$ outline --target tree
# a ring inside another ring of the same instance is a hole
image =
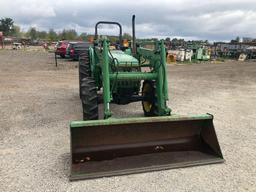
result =
[[[22,33],[19,26],[18,25],[14,25],[13,28],[12,35],[18,37],[22,37]]]
[[[60,35],[60,37],[59,35],[60,39],[70,40],[74,40],[78,38],[77,32],[73,29],[69,29],[69,30],[64,29]]]
[[[48,39],[50,39],[52,41],[57,40],[58,36],[56,32],[52,29],[50,29],[48,33]]]
[[[4,35],[7,36],[12,34],[14,25],[14,21],[10,18],[2,18],[0,21],[0,31],[3,31]]]
[[[110,42],[115,43],[120,39],[116,36],[107,36],[107,38],[108,38]]]
[[[170,42],[170,37],[168,37],[164,40],[167,42]]]
[[[37,31],[35,27],[33,27],[29,29],[27,33],[27,37],[28,35],[32,40],[36,40],[38,37]]]
[[[84,41],[88,40],[87,39],[87,33],[81,33],[79,37],[79,39],[83,40]]]
[[[123,39],[126,39],[131,40],[132,38],[132,36],[128,33],[124,33],[123,35]]]
[[[171,41],[170,37],[167,37],[165,40],[165,44],[167,48],[167,49],[171,49]]]
[[[47,39],[47,32],[45,31],[38,31],[37,34],[38,34],[38,38],[41,39]]]

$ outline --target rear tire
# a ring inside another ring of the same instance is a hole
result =
[[[97,88],[95,84],[95,82],[92,78],[88,77],[81,80],[81,96],[83,111],[83,119],[86,120],[97,120],[98,118],[98,103]]]
[[[146,100],[142,101],[142,105],[144,113],[144,116],[157,116],[158,114],[157,102],[156,91],[155,81],[147,80],[146,79],[143,83],[142,90],[142,96],[146,97]]]
[[[79,89],[80,99],[81,97],[81,85],[82,79],[90,77],[91,73],[90,64],[89,53],[88,49],[87,51],[80,54],[79,59]]]

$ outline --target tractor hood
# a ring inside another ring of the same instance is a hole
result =
[[[120,50],[111,50],[109,56],[111,60],[113,56],[114,60],[115,58],[115,64],[120,65],[120,67],[129,66],[130,68],[131,64],[133,66],[139,66],[139,63],[137,59],[132,56],[127,54]]]

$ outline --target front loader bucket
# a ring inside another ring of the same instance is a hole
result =
[[[215,163],[219,163],[224,161],[214,128],[212,115],[206,114],[207,115],[193,116],[188,117],[175,115],[162,117],[151,117],[116,119],[81,121],[75,121],[71,122],[71,148],[72,160],[70,180],[75,180],[127,174],[136,173],[182,167]]]

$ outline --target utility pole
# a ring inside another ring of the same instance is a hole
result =
[[[3,40],[4,42],[3,38],[4,40],[3,36],[3,32],[0,31],[0,43],[3,50],[4,46],[4,43]]]

